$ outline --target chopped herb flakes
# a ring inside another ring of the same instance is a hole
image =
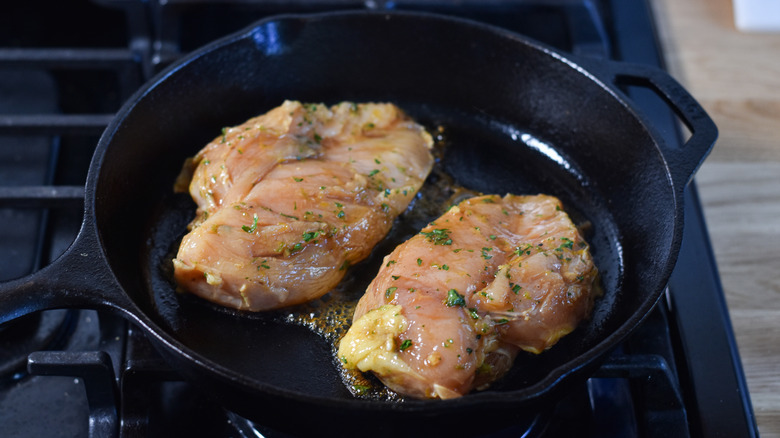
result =
[[[391,300],[393,295],[397,289],[397,287],[391,287],[387,289],[385,293],[385,298],[389,300],[390,298]]]
[[[464,296],[459,294],[455,289],[449,289],[447,297],[445,303],[448,307],[463,306],[466,304]]]
[[[450,230],[442,228],[443,229],[434,229],[429,232],[421,232],[422,235],[425,236],[428,241],[432,242],[436,245],[451,245],[453,239],[449,238]]]
[[[345,213],[343,210],[344,205],[338,202],[334,202],[334,203],[338,210],[337,211],[337,216],[340,220],[341,219],[345,217]]]
[[[526,244],[526,245],[522,247],[518,246],[514,251],[515,254],[519,256],[524,255],[522,254],[530,255],[531,253],[530,249],[534,247],[530,244]]]
[[[247,225],[242,226],[242,230],[248,233],[252,234],[256,231],[258,222],[258,218],[257,214],[253,214],[253,222],[251,226],[245,226]]]
[[[371,389],[369,386],[356,384],[351,386],[357,395],[361,395],[365,394]]]
[[[406,339],[401,343],[399,347],[400,351],[403,351],[407,349],[412,346],[412,342],[410,339]]]
[[[316,238],[322,234],[322,232],[320,231],[315,231],[313,232],[307,232],[303,233],[303,238],[305,242],[309,242],[311,240]]]

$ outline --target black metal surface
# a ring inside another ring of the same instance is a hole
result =
[[[26,364],[28,354],[33,351],[63,348],[68,337],[72,334],[74,326],[74,312],[66,310],[57,310],[29,315],[20,319],[4,328],[0,333],[0,376],[12,375]]]
[[[118,402],[114,369],[109,355],[106,351],[86,352],[40,351],[29,354],[28,367],[29,372],[34,375],[51,376],[70,376],[82,378],[85,387],[89,409],[89,436],[95,438],[113,436],[117,434],[119,426],[117,410]]]
[[[753,437],[759,435],[721,284],[694,179],[685,192],[685,219],[684,237],[677,266],[670,279],[668,299],[673,312],[672,327],[683,375],[680,380],[681,389],[689,415],[689,428],[693,436]],[[653,11],[644,3],[640,13],[627,2],[612,0],[610,6],[615,44],[615,57],[628,61],[661,67],[665,65],[654,22]],[[653,125],[671,142],[680,142],[681,134],[677,121],[672,114],[662,108],[664,104],[639,90],[632,90],[632,97],[652,118]],[[619,38],[618,35],[634,35],[634,38]]]
[[[66,361],[64,365],[74,371],[68,376],[31,375],[27,369],[26,355],[24,362],[11,372],[0,375],[0,422],[3,436],[14,437],[32,437],[37,436],[60,437],[88,437],[90,429],[90,417],[95,418],[98,423],[104,422],[98,412],[90,412],[90,405],[82,376],[86,370],[76,362]],[[73,353],[77,359],[84,352],[101,351],[110,355],[114,361],[121,363],[124,359],[123,348],[127,325],[124,320],[86,310],[67,310],[70,314],[70,327],[59,345],[50,347],[53,353]],[[93,388],[99,393],[117,385],[109,380],[98,380]],[[113,374],[117,375],[118,370],[114,364]],[[35,355],[47,354],[48,350]],[[16,329],[13,325],[8,329]],[[27,353],[37,351],[33,349]]]
[[[543,31],[538,37],[545,42],[546,35],[560,35],[559,27],[562,23],[567,27],[567,37],[554,36],[556,48],[594,56],[599,56],[614,51],[610,56],[622,59],[620,53],[634,55],[646,53],[646,44],[649,38],[650,44],[656,44],[652,37],[648,38],[646,29],[636,25],[636,16],[647,18],[647,11],[643,9],[644,3],[637,8],[634,2],[618,2],[614,5],[605,6],[606,2],[572,1],[563,1],[550,3],[541,8],[534,2],[519,2],[518,9],[526,17],[536,17],[536,26],[526,27],[529,31]],[[647,417],[660,417],[656,415],[644,415],[642,396],[637,398],[636,393],[642,394],[646,390],[641,388],[637,389],[638,383],[644,380],[640,378],[633,379],[601,377],[589,380],[589,389],[571,388],[571,395],[567,395],[556,409],[555,423],[559,428],[553,427],[546,428],[549,436],[560,436],[577,434],[581,436],[656,436],[685,436],[684,434],[670,431],[679,431],[679,425],[676,420],[671,422],[658,418],[651,422],[643,421]],[[126,436],[171,436],[171,429],[165,422],[178,422],[195,412],[197,417],[220,418],[224,415],[211,410],[218,407],[210,400],[201,399],[202,394],[198,391],[191,390],[188,384],[174,379],[170,369],[156,359],[150,359],[152,363],[132,363],[128,364],[128,370],[147,370],[151,368],[151,372],[141,371],[137,373],[144,377],[133,378],[135,371],[124,373],[123,379],[127,376],[127,383],[122,385],[128,395],[127,400],[150,400],[156,410],[148,411],[130,403],[123,403],[123,416],[131,426],[129,430],[122,430]],[[747,405],[746,415],[749,423],[752,418],[743,380],[741,389],[738,389],[739,394],[726,394],[720,388],[728,388],[730,384],[721,379],[716,384],[711,380],[713,376],[720,379],[721,375],[710,373],[696,374],[696,370],[691,370],[692,381],[707,382],[707,384],[688,385],[684,395],[687,410],[694,410],[693,419],[695,423],[689,427],[697,437],[701,430],[718,430],[706,425],[726,421],[730,418],[720,413],[714,413],[710,410],[701,412],[697,408],[696,398],[717,397],[731,401],[736,400],[732,406]],[[182,47],[195,48],[190,42],[183,41],[182,45],[170,44],[162,39],[156,42],[162,41],[167,44],[154,44],[146,45],[149,41],[143,41],[147,34],[143,24],[146,17],[142,17],[140,2],[129,0],[115,1],[106,0],[98,2],[112,7],[117,6],[122,8],[128,16],[132,35],[134,35],[130,44],[134,49],[139,59],[149,68],[143,71],[147,74],[156,69],[180,55]],[[5,129],[0,128],[0,133],[8,133],[10,129],[16,129],[15,133],[35,133],[35,129],[39,128],[55,135],[63,128],[51,128],[45,123],[37,122],[32,118],[16,118],[12,116],[7,119],[0,118],[2,120],[10,120]],[[212,9],[206,8],[206,13],[194,11],[205,9],[199,7],[210,3],[206,2],[169,2],[170,6],[163,15],[173,20],[177,20],[179,10],[192,9],[191,18],[199,14],[208,17],[215,16]],[[630,339],[636,339],[638,335],[642,335],[640,344],[644,345],[640,350],[648,350],[657,352],[656,339],[658,344],[664,344],[663,340],[668,336],[672,337],[676,336],[675,324],[670,324],[664,318],[660,318],[665,320],[659,324],[671,328],[672,334],[658,334],[655,329],[650,336],[643,331]],[[680,358],[686,356],[695,360],[697,344],[700,348],[703,343],[697,341],[701,335],[701,330],[688,331],[691,347],[691,354],[684,351],[675,358],[670,359],[666,353],[662,355],[669,364],[673,361],[678,362],[684,367],[683,378],[683,385],[688,373],[685,361]],[[208,430],[210,436],[246,436],[245,431],[232,429],[219,422],[209,423],[210,420],[205,422],[195,422],[196,426],[194,430],[198,430],[197,426],[203,426],[200,430]],[[709,353],[716,357],[731,356],[733,367],[736,371],[735,377],[738,385],[741,374],[739,367],[739,359],[733,344],[717,342],[717,347]],[[710,321],[716,332],[722,332],[727,340],[730,333],[725,307],[714,306],[722,317]],[[674,121],[666,105],[658,103],[657,97],[654,102],[651,98],[650,111],[646,110],[643,102],[642,106],[652,117],[655,125],[655,114],[661,114],[662,120],[665,116],[669,121]],[[604,420],[605,416],[596,415],[599,410],[603,413],[605,408],[614,417],[630,419],[632,412],[640,418],[639,425],[624,421],[619,425],[614,422]],[[183,400],[192,402],[188,404],[189,411],[176,413],[167,408],[156,405]],[[149,372],[155,377],[150,380],[162,379],[163,383],[157,386],[163,386],[157,391],[145,391],[139,387],[146,388],[143,383],[147,381]],[[692,199],[686,194],[688,204],[687,209],[694,211],[687,216],[700,216],[700,208],[696,199]],[[723,293],[715,289],[714,293],[709,290],[700,291],[704,288],[697,288],[697,293],[690,294],[695,297],[702,293],[705,299],[710,299],[710,293],[714,294],[715,304],[722,306],[722,294],[720,303],[717,302],[717,293]],[[724,429],[735,433],[727,436],[749,436],[743,433],[742,424],[738,422],[729,429]],[[665,132],[666,127],[660,130],[662,135],[667,139],[671,131],[671,142],[677,141],[674,137],[677,128],[672,124],[670,132]],[[698,278],[696,273],[701,271],[703,264],[697,264],[686,271],[686,275],[690,275]],[[694,319],[687,324],[698,324],[693,317],[683,312],[673,314],[676,319]],[[47,201],[28,200],[23,197],[18,200],[27,205],[46,205]],[[169,30],[180,28],[180,23],[165,31],[166,38],[179,38],[177,32]],[[238,7],[248,9],[252,9],[248,4],[241,7],[241,2],[225,2],[227,9]],[[571,423],[581,426],[573,430],[569,429],[560,430],[560,424],[565,424],[571,419]],[[582,413],[588,409],[583,410],[581,404],[582,400],[593,405],[594,413]],[[632,89],[630,92],[634,100],[638,102],[637,94],[655,94],[641,90]],[[651,315],[650,319],[644,323],[642,327],[660,325],[653,322],[658,319]],[[598,45],[598,38],[604,38],[604,32],[610,33],[606,44]],[[605,388],[611,395],[603,397],[594,397],[594,393],[603,393]],[[18,120],[29,120],[27,128],[23,127],[19,128]],[[695,231],[696,238],[704,239],[706,251],[706,232],[702,235]],[[56,256],[63,249],[61,244],[55,244],[62,249],[53,248],[52,253]],[[155,425],[150,428],[147,423],[150,412]],[[619,406],[620,415],[616,415],[610,406]],[[535,19],[525,18],[521,21],[527,26]],[[535,15],[531,12],[537,12],[541,9],[546,9],[547,14]],[[66,162],[73,160],[72,153],[65,154]],[[227,26],[245,25],[232,20]],[[607,363],[607,369],[616,365],[611,359]],[[64,432],[64,436],[77,436],[81,434]],[[169,50],[165,56],[160,56],[162,52],[157,51],[161,49]],[[184,398],[176,398],[171,395],[179,393]],[[705,395],[698,394],[704,389],[709,394]],[[157,25],[168,28],[160,20]],[[672,378],[676,378],[676,373],[672,367]],[[554,12],[566,9],[570,11],[565,13]],[[267,12],[266,8],[260,7],[256,9]],[[150,357],[155,358],[155,353],[150,351]],[[597,21],[588,22],[588,16]],[[571,10],[577,11],[573,19]],[[672,415],[673,419],[679,417],[678,413]],[[298,4],[293,2],[286,7],[294,6]],[[268,432],[266,436],[278,436]],[[163,33],[157,33],[155,38],[160,37]],[[646,348],[648,343],[654,348]],[[199,404],[196,400],[201,400],[203,405]],[[152,50],[147,49],[151,46],[156,48]],[[696,422],[704,425],[697,427]],[[717,272],[713,275],[717,281]],[[624,370],[618,373],[630,373]],[[197,23],[196,19],[189,24]],[[661,123],[659,126],[670,126]],[[166,383],[173,379],[174,383]],[[506,11],[509,17],[511,11]],[[57,124],[59,119],[53,119]],[[725,321],[725,326],[719,325]],[[565,47],[557,46],[562,43]],[[698,223],[691,226],[696,228]],[[621,25],[627,29],[620,29]],[[170,11],[177,10],[176,14]],[[653,61],[648,63],[654,66]],[[636,40],[641,40],[637,45]],[[686,227],[690,226],[686,221]],[[714,262],[710,261],[714,267]],[[611,372],[615,372],[613,367]],[[616,17],[612,15],[621,15]],[[661,373],[665,375],[670,373]]]
[[[691,428],[697,435],[711,437],[759,436],[749,395],[724,297],[721,293],[694,293],[677,293],[671,295],[671,304],[677,313],[676,324],[680,334],[680,355],[685,358],[686,366],[683,370],[682,389],[692,405]],[[686,232],[692,238],[684,243],[681,249],[681,260],[678,264],[678,274],[670,278],[670,287],[677,291],[722,291],[701,211],[694,207],[699,202],[697,192],[693,188],[688,192],[692,205],[685,211],[689,218]],[[687,318],[682,316],[694,312],[710,315],[706,318]],[[702,273],[695,277],[684,274],[691,271]],[[724,357],[723,351],[735,352],[732,356]]]

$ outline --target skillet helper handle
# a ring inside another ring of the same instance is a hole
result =
[[[121,290],[107,263],[98,244],[99,240],[94,230],[89,225],[89,219],[82,227],[74,242],[61,256],[45,267],[24,277],[0,283],[0,324],[37,311],[60,308],[119,309],[127,308],[128,301],[120,292]]]
[[[616,62],[610,65],[613,83],[617,85],[628,85],[639,86],[651,90],[667,104],[690,131],[691,135],[681,148],[669,147],[662,143],[664,155],[669,165],[673,182],[678,189],[682,190],[692,179],[695,173],[714,145],[718,135],[718,131],[716,125],[703,108],[683,86],[667,73],[660,69],[644,65]]]

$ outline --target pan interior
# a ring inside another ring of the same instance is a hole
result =
[[[310,304],[272,312],[255,313],[241,312],[214,305],[192,295],[177,293],[172,277],[172,260],[188,223],[194,216],[194,204],[188,195],[164,194],[154,214],[147,247],[142,249],[146,287],[152,294],[148,309],[160,325],[189,347],[211,359],[259,382],[316,395],[351,397],[335,356],[336,343],[350,321],[352,307],[380,268],[384,256],[446,210],[453,202],[478,193],[553,194],[560,197],[575,221],[584,227],[588,241],[593,243],[594,256],[606,290],[617,291],[622,275],[622,262],[617,231],[601,200],[585,189],[590,184],[578,169],[552,147],[531,134],[497,124],[493,120],[474,114],[453,115],[428,108],[428,115],[419,118],[434,131],[443,127],[439,146],[440,160],[419,196],[405,214],[397,219],[391,232],[366,261],[352,267],[336,291]],[[518,362],[523,371],[510,384],[511,388],[526,386],[542,378],[549,369],[545,356],[529,355]],[[608,293],[598,304],[608,312],[616,295]],[[574,335],[580,338],[593,335],[582,329]],[[572,342],[567,357],[579,342]],[[334,330],[334,324],[344,326]]]
[[[543,380],[551,370],[573,361],[615,331],[655,294],[654,268],[664,267],[664,250],[671,240],[669,228],[654,229],[650,220],[673,223],[671,193],[656,188],[668,179],[654,142],[635,115],[601,85],[536,46],[494,30],[428,17],[343,16],[326,19],[285,19],[260,24],[251,31],[204,49],[156,81],[119,115],[120,121],[103,139],[93,197],[98,229],[112,268],[123,287],[155,328],[172,337],[181,349],[240,377],[242,385],[325,398],[352,399],[333,356],[331,341],[288,317],[291,311],[249,314],[221,308],[193,297],[176,293],[170,277],[170,260],[195,208],[187,195],[174,195],[171,188],[183,161],[217,135],[222,127],[238,124],[279,104],[285,99],[332,104],[342,100],[394,102],[433,131],[442,126],[442,154],[437,173],[427,184],[434,187],[448,176],[458,185],[481,193],[550,194],[559,197],[577,222],[590,224],[587,233],[606,293],[598,302],[592,318],[548,352],[538,356],[520,356],[512,373],[490,391],[516,391]],[[368,260],[353,268],[341,287],[344,293],[357,298],[376,272],[382,256],[441,212],[424,201],[434,190],[417,200],[412,211],[400,218],[393,231]]]

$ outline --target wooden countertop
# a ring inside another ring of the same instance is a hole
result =
[[[731,0],[651,0],[669,70],[702,104],[718,125],[720,134],[714,149],[695,178],[700,194],[745,373],[760,434],[763,438],[780,436],[780,33],[742,33],[735,28]]]

